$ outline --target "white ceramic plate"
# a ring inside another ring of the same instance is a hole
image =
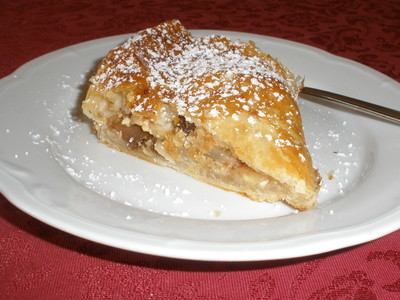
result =
[[[237,195],[203,184],[167,168],[156,166],[115,151],[99,143],[90,130],[89,122],[81,115],[79,107],[86,90],[87,79],[101,58],[105,56],[108,50],[123,42],[129,36],[123,35],[91,41],[59,50],[34,60],[0,81],[0,189],[13,204],[34,217],[50,225],[80,237],[100,243],[128,250],[169,257],[200,260],[241,261],[283,259],[317,254],[373,240],[400,228],[400,127],[341,108],[300,99],[306,136],[315,165],[319,169],[324,181],[317,206],[310,211],[298,212],[283,204],[256,203]],[[221,31],[217,33],[244,40],[253,40],[263,50],[277,57],[296,73],[306,77],[306,85],[356,97],[400,110],[400,85],[392,79],[357,63],[337,57],[311,47],[283,40],[250,34]],[[197,35],[208,35],[216,31],[193,31]]]

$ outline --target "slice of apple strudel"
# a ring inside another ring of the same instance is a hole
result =
[[[303,81],[296,77],[277,60],[259,50],[253,42],[232,41],[226,37],[215,35],[204,37],[195,37],[176,19],[136,33],[120,46],[110,51],[100,64],[95,75],[90,80],[90,87],[82,106],[84,114],[94,121],[94,129],[101,142],[119,150],[160,165],[168,166],[202,181],[227,190],[237,192],[257,201],[284,201],[301,211],[315,206],[320,178],[313,166],[304,137],[301,118],[296,100]]]

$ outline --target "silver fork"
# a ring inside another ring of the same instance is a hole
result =
[[[393,122],[400,125],[400,111],[381,106],[350,97],[334,93],[327,91],[309,87],[304,87],[301,92],[301,94],[323,99],[326,100],[344,105],[353,109]]]

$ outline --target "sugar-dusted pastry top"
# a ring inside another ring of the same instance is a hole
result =
[[[96,114],[97,95],[107,98],[121,98],[122,105],[114,100],[107,106],[123,106],[117,109],[109,107],[109,111],[118,111],[123,115],[118,122],[126,126],[130,125],[135,117],[154,121],[163,115],[162,104],[167,104],[178,115],[184,117],[185,123],[204,130],[221,143],[236,157],[251,168],[274,178],[279,181],[292,187],[300,193],[308,193],[310,199],[304,207],[310,207],[314,205],[320,177],[313,167],[303,134],[302,123],[297,104],[297,96],[302,87],[302,80],[296,77],[277,60],[259,50],[252,42],[232,41],[227,37],[216,35],[201,37],[195,37],[176,20],[172,20],[134,34],[125,43],[109,52],[108,56],[102,61],[96,73],[91,79],[91,84],[86,102],[86,112],[97,122],[109,122],[107,113]],[[159,139],[163,139],[162,135],[150,131]]]
[[[251,84],[265,89],[264,83],[290,92],[295,99],[302,86],[302,82],[276,60],[258,50],[252,42],[247,44],[240,41],[233,42],[226,37],[214,35],[198,38],[192,36],[176,19],[136,33],[121,46],[110,52],[107,59],[103,61],[97,73],[92,79],[92,83],[100,90],[106,90],[122,88],[126,85],[134,83],[139,86],[157,87],[157,92],[162,101],[174,102],[181,112],[190,108],[191,114],[195,117],[202,114],[197,105],[211,107],[215,113],[219,112],[226,115],[225,107],[212,103],[212,98],[219,97],[226,98],[234,95],[238,100],[235,104],[247,108],[243,100],[246,96],[246,87],[242,85],[246,78],[251,80]],[[265,107],[264,105],[258,108],[259,115],[264,116],[262,112]],[[144,107],[151,98],[142,98]],[[274,97],[278,99],[283,96],[275,93]],[[236,96],[243,95],[242,99]]]

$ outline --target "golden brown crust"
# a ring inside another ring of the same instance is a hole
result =
[[[256,201],[275,201],[284,200],[298,209],[308,209],[315,205],[320,181],[318,173],[313,167],[303,134],[302,123],[296,100],[303,83],[278,61],[257,49],[253,43],[234,42],[223,36],[195,38],[176,19],[137,33],[122,45],[111,51],[102,62],[93,78],[82,110],[93,120],[100,140],[120,150],[162,165],[167,165],[214,185],[245,194]]]

